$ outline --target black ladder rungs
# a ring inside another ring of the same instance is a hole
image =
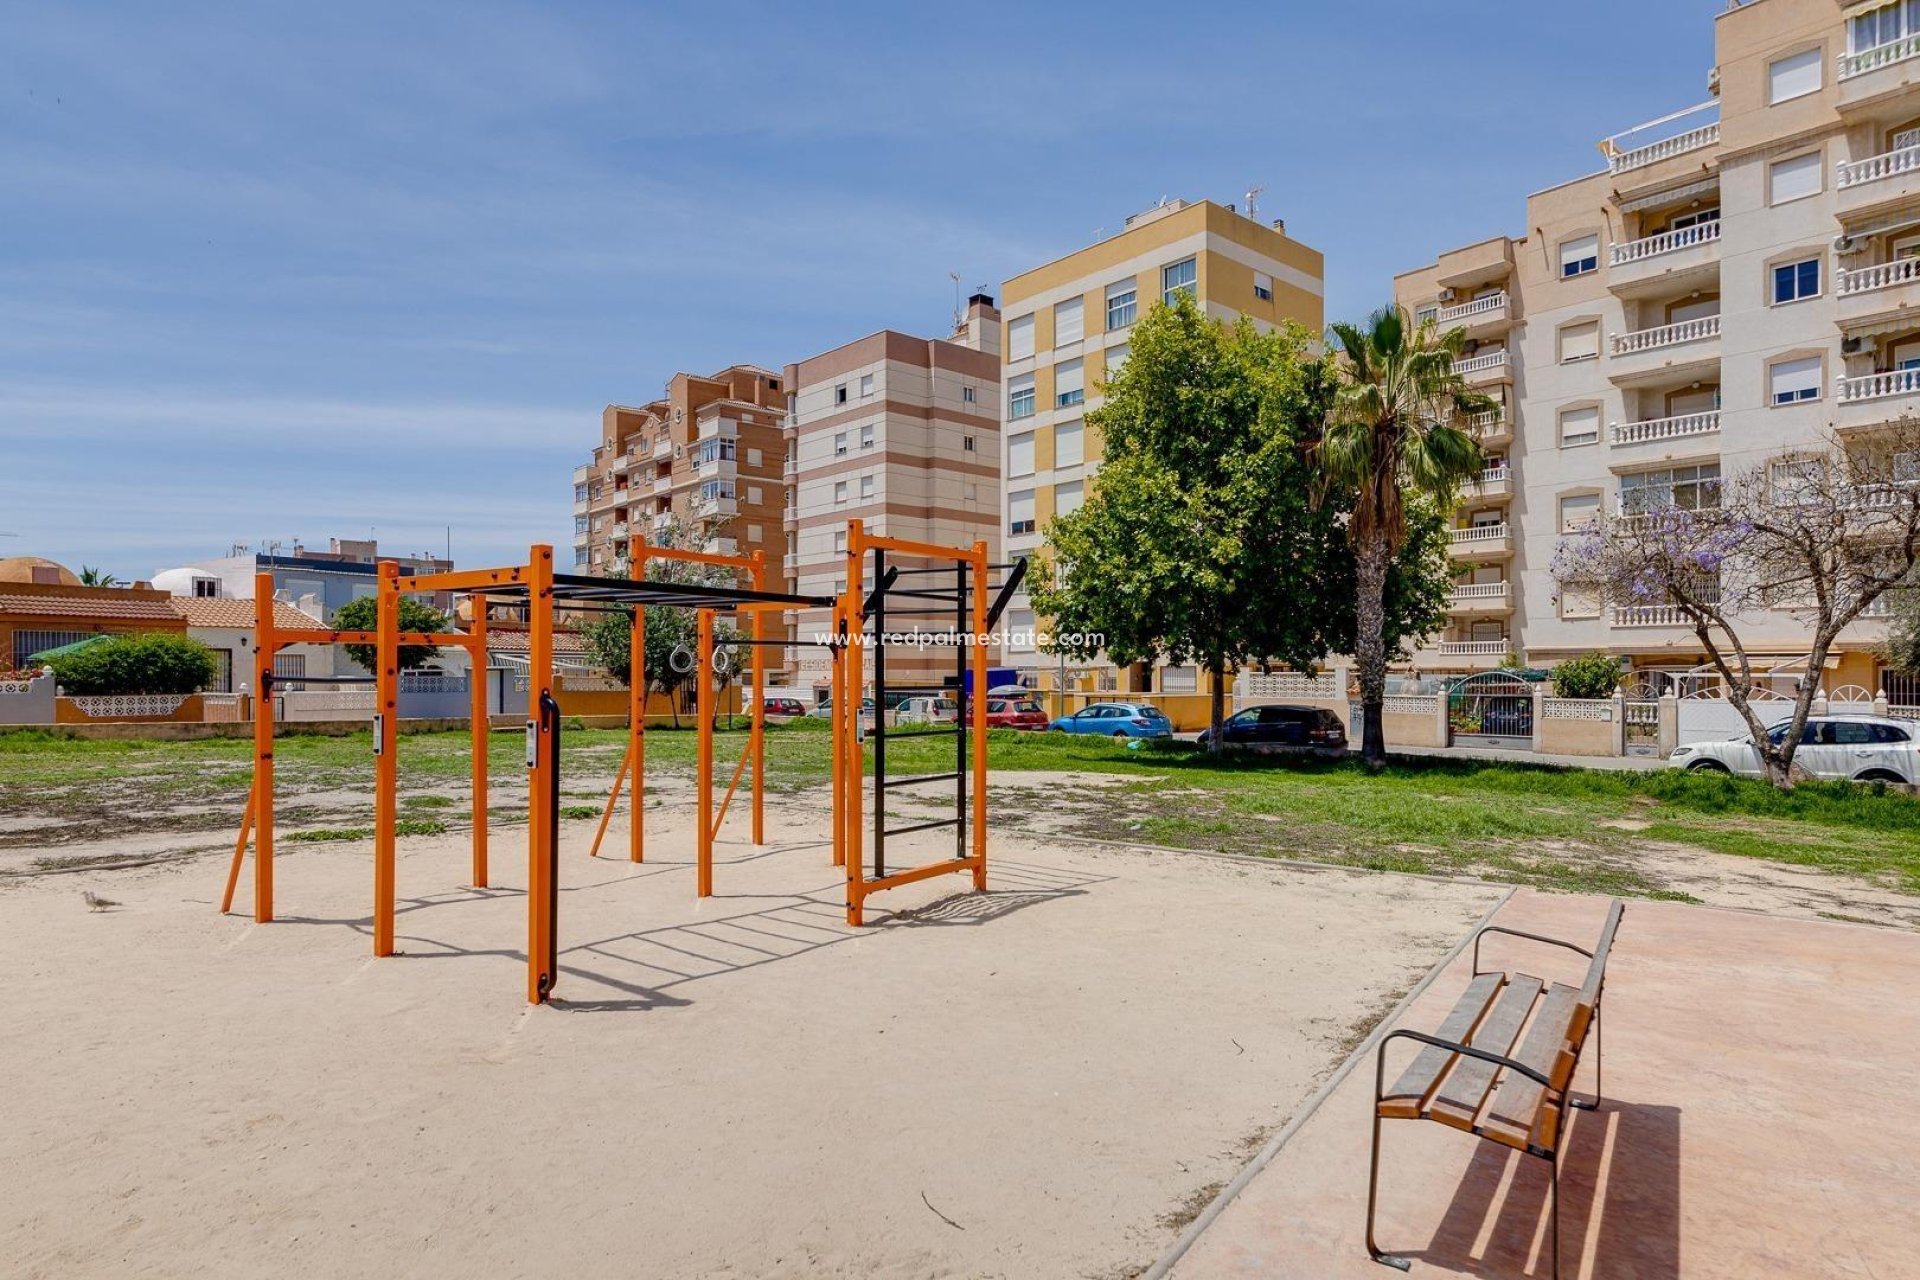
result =
[[[897,787],[936,782],[953,781],[962,777],[962,773],[954,772],[883,779],[880,784],[883,790]]]
[[[889,742],[900,739],[944,737],[962,732],[959,728],[935,729],[907,731],[886,730],[883,735],[878,733],[870,733],[868,740],[873,741],[882,736]]]
[[[915,824],[904,827],[885,830],[882,834],[889,838],[931,829],[942,828],[960,825],[964,819],[956,817]]]

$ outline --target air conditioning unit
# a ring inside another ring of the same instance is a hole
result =
[[[1864,339],[1858,336],[1843,337],[1841,348],[1843,355],[1850,355],[1859,354],[1864,348],[1865,344]]]
[[[1835,238],[1832,243],[1833,252],[1837,255],[1845,256],[1856,252],[1861,246],[1857,245],[1853,238],[1843,233]]]
[[[1449,288],[1443,288],[1438,292],[1437,299],[1441,304],[1447,304],[1453,302],[1456,296],[1455,291]]]

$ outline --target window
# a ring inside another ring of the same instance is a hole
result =
[[[963,403],[976,403],[976,390],[972,385],[967,385],[962,387],[962,393]]]
[[[1029,358],[1034,354],[1034,316],[1030,313],[1009,321],[1008,328],[1007,359],[1013,361]]]
[[[963,452],[976,452],[976,438],[972,435],[967,435],[963,437]]]
[[[1160,672],[1161,690],[1166,693],[1194,693],[1197,689],[1197,667],[1191,665],[1163,667]]]
[[[589,521],[587,516],[575,516],[574,531],[576,535],[585,534],[589,531]],[[200,580],[195,580],[196,595],[202,594],[199,590]]]
[[[847,503],[849,495],[849,487],[847,481],[838,481],[834,484],[833,498],[835,505],[843,505]]]
[[[757,543],[763,541],[763,529],[761,525],[757,524],[752,524],[748,526],[748,541]]]
[[[1565,279],[1597,271],[1599,239],[1598,234],[1585,236],[1564,242],[1560,245],[1561,275]]]
[[[834,390],[834,402],[837,404],[843,404],[847,402],[848,398],[848,389],[846,384],[837,384]]]
[[[1599,355],[1599,321],[1588,321],[1562,327],[1558,332],[1560,348],[1560,363],[1568,363],[1597,359]]]
[[[1821,156],[1819,152],[1812,152],[1774,162],[1770,167],[1770,204],[1778,205],[1819,194],[1822,188]]]
[[[1773,268],[1772,302],[1776,304],[1789,303],[1819,296],[1820,288],[1820,262],[1818,257],[1797,262],[1779,265]]]
[[[1783,405],[1818,399],[1821,393],[1822,363],[1818,356],[1779,361],[1769,366],[1769,394],[1772,405]]]
[[[844,555],[847,549],[848,541],[847,531],[842,530],[834,532],[833,545],[834,554]]]
[[[1008,440],[1008,451],[1007,474],[1011,477],[1031,475],[1035,469],[1035,440],[1034,433],[1030,431],[1010,436]]]
[[[1137,292],[1136,281],[1132,278],[1110,284],[1106,288],[1106,330],[1111,331],[1124,328],[1134,323],[1137,312]]]
[[[848,451],[848,434],[844,432],[837,432],[834,437],[834,456],[844,456]]]
[[[220,584],[219,579],[195,577],[193,581],[193,595],[198,598],[217,598],[220,594]],[[576,532],[584,532],[585,518],[577,518],[576,523]]]
[[[864,450],[871,449],[875,446],[875,424],[865,424],[860,427],[859,447]]]
[[[1598,522],[1601,499],[1599,494],[1569,495],[1560,499],[1560,528],[1562,533],[1573,533],[1591,528]]]
[[[1080,342],[1084,335],[1084,298],[1078,296],[1054,305],[1054,342],[1056,347]]]
[[[1007,638],[1008,648],[1029,650],[1034,647],[1035,618],[1032,609],[1009,609],[1003,616],[1003,631]]]
[[[1192,257],[1162,268],[1162,301],[1171,306],[1177,295],[1184,292],[1190,297],[1197,296],[1197,261]]]
[[[1858,53],[1897,41],[1907,36],[1920,34],[1920,3],[1915,0],[1898,0],[1854,16],[1849,23],[1850,52]]]
[[[1562,447],[1572,447],[1592,444],[1599,440],[1600,410],[1597,405],[1563,410],[1559,416],[1559,438]]]
[[[757,468],[763,466],[764,456],[761,450],[751,448],[746,451],[746,458],[749,466]]]
[[[1429,303],[1417,307],[1414,313],[1414,319],[1417,327],[1432,323],[1437,323],[1439,308],[1437,304]]]
[[[1105,382],[1110,384],[1119,374],[1130,354],[1130,343],[1108,348],[1105,353]]]
[[[1031,534],[1035,531],[1034,500],[1034,490],[1026,489],[1009,493],[1008,498],[1009,522],[1009,535]]]
[[[1055,486],[1055,515],[1065,515],[1077,510],[1084,504],[1084,482],[1076,481]]]
[[[1008,385],[1008,420],[1016,420],[1031,416],[1035,413],[1035,394],[1034,375],[1028,374],[1012,379]]]
[[[1620,482],[1620,508],[1626,514],[1633,515],[1665,510],[1697,510],[1717,508],[1719,504],[1720,466],[1716,463],[1697,466],[1669,468],[1623,475]]]
[[[860,476],[859,483],[859,492],[862,499],[870,499],[875,494],[875,477],[871,474]]]
[[[303,679],[306,673],[306,656],[301,654],[281,654],[274,657],[272,671],[276,688],[285,689],[286,682],[296,682],[293,687],[304,692]]]
[[[860,377],[859,384],[859,393],[862,398],[872,397],[875,390],[875,379],[873,374],[865,374]]]
[[[746,490],[746,501],[750,504],[758,505],[763,502],[763,489],[759,486],[748,486]]]
[[[1055,427],[1055,469],[1081,465],[1084,461],[1084,431],[1082,421],[1077,420]]]
[[[1776,104],[1818,92],[1822,86],[1823,51],[1817,47],[1769,63],[1769,103]]]
[[[1270,275],[1256,272],[1254,276],[1253,293],[1258,300],[1273,301],[1273,283]]]
[[[574,499],[576,503],[583,502],[588,499],[588,486],[582,482],[574,486]]]
[[[1771,501],[1777,506],[1795,506],[1809,503],[1818,497],[1826,471],[1824,461],[1820,459],[1798,459],[1776,462],[1772,467],[1770,477]]]
[[[1055,367],[1055,407],[1078,405],[1084,401],[1084,363],[1082,359],[1059,362]]]
[[[574,548],[574,562],[576,566],[582,565],[588,563],[588,550],[586,546],[581,545]]]

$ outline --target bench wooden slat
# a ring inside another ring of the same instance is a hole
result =
[[[1616,899],[1611,904],[1598,941],[1593,949],[1593,955],[1585,982],[1581,990],[1581,1004],[1590,1011],[1598,1001],[1610,951],[1623,915],[1624,904]]]
[[[1581,990],[1558,983],[1549,988],[1517,1053],[1510,1056],[1552,1080],[1554,1097],[1550,1099],[1548,1090],[1533,1080],[1511,1070],[1501,1073],[1481,1125],[1484,1136],[1522,1150],[1531,1144],[1550,1151],[1557,1124],[1557,1094],[1567,1087],[1576,1059],[1568,1038],[1580,1011]]]
[[[1428,1110],[1432,1118],[1465,1130],[1473,1129],[1475,1117],[1493,1084],[1498,1066],[1483,1060],[1461,1056]],[[1511,1050],[1543,985],[1540,979],[1522,974],[1511,975],[1497,1002],[1466,1044],[1503,1056]]]
[[[1458,1055],[1440,1047],[1428,1045],[1424,1047],[1381,1099],[1378,1112],[1384,1117],[1415,1118],[1421,1115],[1446,1068]],[[1504,979],[1501,973],[1488,973],[1474,978],[1435,1033],[1437,1037],[1458,1043],[1468,1043],[1501,988]]]

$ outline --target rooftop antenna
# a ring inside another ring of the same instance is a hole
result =
[[[1248,189],[1245,194],[1246,217],[1256,220],[1258,216],[1257,205],[1258,198],[1266,189],[1264,184],[1257,184]]]
[[[950,271],[949,276],[954,286],[953,328],[957,331],[963,323],[963,315],[961,305],[961,278],[957,272]]]

